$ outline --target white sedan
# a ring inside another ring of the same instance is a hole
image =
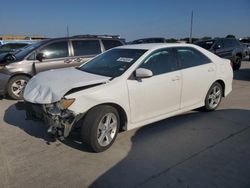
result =
[[[130,45],[114,48],[100,55],[77,68],[69,68],[47,71],[34,76],[28,83],[24,92],[24,98],[27,103],[27,115],[34,116],[44,119],[49,126],[48,131],[57,135],[62,139],[70,134],[72,129],[81,127],[82,141],[91,146],[94,151],[99,152],[106,150],[112,145],[119,131],[124,130],[128,130],[142,126],[197,108],[207,111],[213,111],[219,106],[221,99],[229,94],[232,89],[233,72],[229,60],[223,59],[206,50],[195,45],[185,44],[141,44],[137,45]]]

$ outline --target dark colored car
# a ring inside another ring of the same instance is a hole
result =
[[[153,38],[144,38],[135,40],[131,42],[131,44],[135,44],[150,43],[166,43],[166,39],[164,38],[157,37]]]
[[[243,46],[244,50],[246,54],[247,56],[248,54],[248,58],[250,61],[250,39],[240,39],[240,41]]]
[[[111,48],[122,45],[124,44],[124,40],[119,38],[118,36],[104,35],[80,35],[77,36],[62,38],[47,39],[33,44],[21,50],[16,53],[4,54],[0,54],[0,94],[7,94],[14,99],[22,99],[22,92],[28,81],[31,77],[40,72],[52,69],[62,68],[69,67],[75,67],[80,65],[86,62],[94,57],[99,54]]]
[[[31,43],[6,43],[8,44],[4,44],[0,46],[0,54],[5,53],[13,52],[17,51],[17,50],[22,48],[25,47]]]
[[[245,56],[244,51],[242,46],[238,40],[234,38],[217,38],[215,39],[200,41],[195,42],[195,44],[204,48],[223,58],[230,59],[233,65],[233,69],[236,70],[240,69],[241,65],[241,62],[244,57]]]

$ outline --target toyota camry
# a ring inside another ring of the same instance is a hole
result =
[[[222,97],[226,97],[232,90],[232,82],[233,74],[231,65],[229,60],[223,59],[204,49],[198,46],[189,44],[141,44],[137,45],[130,45],[118,47],[107,51],[77,68],[67,68],[42,72],[32,78],[28,83],[24,92],[24,98],[27,104],[27,115],[36,117],[44,120],[48,126],[48,132],[55,134],[61,139],[67,138],[73,129],[80,130],[83,142],[88,145],[96,152],[100,152],[109,148],[114,142],[119,131],[133,129],[188,111],[195,109],[199,109],[205,111],[213,111],[218,107],[221,101]]]

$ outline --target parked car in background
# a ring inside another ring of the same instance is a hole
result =
[[[245,57],[248,56],[249,56],[250,52],[250,48],[247,44],[243,43],[241,43],[243,49],[243,53]]]
[[[238,40],[234,38],[215,38],[215,39],[200,41],[195,42],[195,44],[204,48],[223,58],[230,59],[233,65],[233,69],[236,70],[240,69],[241,65],[241,62],[244,57],[244,52],[243,48]]]
[[[166,43],[166,39],[164,38],[157,37],[153,38],[144,38],[135,40],[130,43],[131,44],[136,44],[151,43]]]
[[[25,49],[13,54],[4,54],[0,55],[0,94],[7,94],[14,99],[22,99],[22,93],[23,89],[27,83],[30,78],[40,72],[45,71],[50,69],[54,69],[68,67],[73,67],[78,66],[82,64],[91,59],[97,55],[111,48],[125,44],[124,43],[122,38],[121,40],[118,36],[104,35],[80,35],[67,38],[62,38],[46,39],[31,45],[25,48]]]
[[[128,130],[148,124],[194,109],[201,108],[206,111],[214,111],[219,105],[222,98],[226,96],[231,92],[233,75],[231,65],[229,60],[223,59],[204,49],[198,46],[190,44],[142,44],[138,45],[129,45],[115,48],[100,55],[79,67],[64,69],[47,71],[39,74],[32,78],[27,85],[24,91],[24,98],[27,103],[27,113],[28,117],[42,118],[51,127],[47,130],[63,139],[69,135],[72,129],[77,128],[81,128],[82,140],[91,147],[94,151],[99,152],[106,150],[111,146],[115,139],[119,130]]]
[[[14,43],[9,43],[1,45],[0,48],[0,54],[5,53],[9,53],[14,52],[30,44],[31,43],[24,43],[12,42]]]
[[[242,43],[245,53],[248,53],[248,58],[250,61],[250,39],[246,39],[242,38],[244,39],[240,39],[241,44]]]

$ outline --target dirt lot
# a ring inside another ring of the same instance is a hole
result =
[[[119,134],[115,143],[108,151],[98,154],[92,153],[80,142],[79,135],[75,133],[65,142],[56,141],[47,135],[45,126],[40,122],[25,120],[25,114],[22,108],[22,103],[4,99],[0,100],[0,187],[102,187],[200,187],[204,188],[209,187],[250,187],[250,62],[244,62],[241,70],[235,72],[233,87],[233,91],[228,98],[224,99],[220,107],[216,112],[204,113],[194,111],[137,129]]]

